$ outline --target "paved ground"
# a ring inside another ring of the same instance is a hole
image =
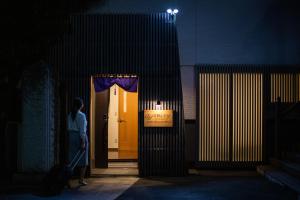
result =
[[[128,200],[132,199],[153,200],[173,199],[180,200],[188,199],[193,200],[267,200],[290,200],[297,199],[296,194],[278,185],[269,182],[262,177],[254,176],[256,177],[195,177],[184,178],[166,178],[144,179],[139,180],[131,187],[120,196],[116,200]]]
[[[65,199],[76,200],[82,199],[87,200],[110,200],[114,199],[121,200],[130,200],[137,199],[142,200],[181,199],[216,200],[270,200],[290,200],[297,199],[295,194],[287,189],[272,183],[260,176],[253,175],[251,176],[192,176],[177,178],[153,178],[141,179],[134,177],[119,177],[97,178],[89,179],[89,185],[84,187],[77,187],[74,182],[74,188],[70,190],[66,190],[59,196],[43,198],[29,193],[25,193],[0,195],[0,200],[38,200],[42,199],[53,200],[67,200]]]
[[[0,194],[0,200],[59,200],[111,200],[115,199],[119,196],[137,181],[139,179],[136,177],[111,177],[107,178],[92,178],[88,180],[89,185],[85,186],[79,187],[76,180],[72,182],[72,189],[65,189],[61,195],[52,197],[41,197],[38,193],[34,187],[30,190],[34,192],[29,192],[27,187],[25,191],[20,190],[20,188],[18,192],[9,192],[9,194]]]

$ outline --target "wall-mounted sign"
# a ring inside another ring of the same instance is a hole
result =
[[[144,127],[173,127],[173,110],[144,110]]]

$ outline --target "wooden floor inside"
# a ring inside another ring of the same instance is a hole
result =
[[[133,151],[121,150],[113,150],[109,149],[108,152],[108,158],[109,160],[122,159],[136,159],[138,158],[138,154],[137,151]]]

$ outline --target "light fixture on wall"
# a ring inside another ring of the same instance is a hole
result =
[[[173,9],[169,8],[169,10],[168,8],[166,12],[169,14],[170,20],[170,22],[175,23],[176,21],[176,14],[180,11],[177,9]]]
[[[156,110],[160,110],[161,108],[161,102],[158,100],[156,103]]]
[[[168,10],[167,8],[167,13],[170,13],[168,14],[174,15],[178,13],[180,11],[177,9],[173,9],[173,11],[170,7]]]

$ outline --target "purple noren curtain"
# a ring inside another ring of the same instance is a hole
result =
[[[120,87],[129,92],[137,92],[137,90],[138,78],[136,77],[115,78],[113,77],[98,77],[94,78],[94,84],[95,90],[96,92],[100,92],[105,90],[109,88],[113,85],[116,84]]]

